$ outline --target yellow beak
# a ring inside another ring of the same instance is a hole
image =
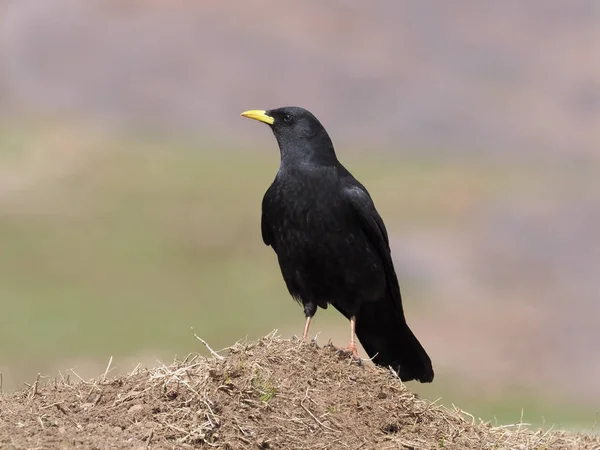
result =
[[[249,118],[263,122],[268,124],[271,125],[274,123],[274,118],[267,115],[266,116],[266,111],[262,110],[249,110],[242,113],[241,116]]]

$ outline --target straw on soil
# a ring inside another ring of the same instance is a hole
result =
[[[37,448],[41,449],[72,448],[159,449],[209,448],[232,449],[485,449],[600,449],[600,439],[587,435],[556,431],[547,432],[529,430],[523,426],[495,427],[487,423],[476,423],[472,416],[458,410],[451,410],[414,396],[391,371],[368,364],[360,365],[331,348],[281,339],[271,335],[256,342],[235,344],[223,359],[191,355],[184,360],[150,369],[137,369],[131,374],[110,379],[105,374],[97,380],[72,382],[68,379],[33,386],[29,389],[0,397],[0,448],[14,449]]]

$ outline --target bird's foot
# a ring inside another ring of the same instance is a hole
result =
[[[353,357],[357,359],[360,359],[360,357],[358,353],[357,347],[355,342],[350,342],[350,343],[346,350],[352,353]]]
[[[355,343],[351,342],[346,348],[339,348],[332,345],[338,355],[343,356],[350,356],[352,360],[360,365],[362,365],[362,360],[359,355],[358,352],[357,347]]]

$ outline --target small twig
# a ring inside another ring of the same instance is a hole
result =
[[[241,431],[243,435],[248,435],[248,433],[239,425],[238,421],[234,418],[235,424],[240,431]]]
[[[458,413],[469,417],[471,418],[471,425],[474,426],[476,421],[474,416],[471,414],[457,407],[453,404],[452,405]]]
[[[141,365],[141,363],[138,363],[131,373],[129,374],[127,378],[129,379],[130,378],[136,374]]]
[[[537,439],[535,443],[533,444],[532,448],[537,448],[538,445],[546,438],[550,436],[550,434],[554,428],[554,425],[553,425],[544,433],[543,433],[541,437]]]
[[[242,436],[237,435],[236,437],[243,442],[248,445],[252,444],[251,443],[251,441],[247,439]]]
[[[82,383],[88,385],[86,384],[90,384],[87,382],[81,377],[71,368],[72,369],[69,369]]]
[[[306,400],[311,400],[308,396],[308,387],[305,394],[305,396],[303,399],[300,403],[301,407],[322,427],[329,430],[337,433],[341,432],[341,431],[333,429],[334,428],[329,427],[320,421],[304,404],[305,399]]]
[[[304,405],[302,400],[301,405],[301,406],[320,426],[331,431],[335,432],[339,432],[341,431],[337,430],[331,428],[324,424],[305,406]]]
[[[112,355],[109,360],[108,364],[104,373],[102,377],[102,380],[103,382],[106,381],[106,378],[111,366],[113,359]]]
[[[90,389],[86,396],[81,400],[84,402],[86,402],[91,395],[95,389],[96,388],[95,383]]]
[[[33,395],[37,395],[38,393],[38,387],[41,374],[39,372],[36,376],[36,378],[34,384],[34,388]]]
[[[31,399],[37,395],[38,393],[38,388],[40,376],[40,373],[38,373],[36,377],[35,381],[31,387],[32,388],[32,392],[29,398]]]
[[[523,424],[523,420],[524,410],[522,407],[520,419],[518,426],[517,431],[520,431]]]
[[[274,329],[274,330],[267,334],[263,339],[270,339],[272,340],[277,338],[278,329]],[[246,335],[246,342],[248,338]]]
[[[56,406],[63,403],[62,402],[62,401],[54,403],[44,406],[43,406],[38,409],[42,410],[50,408]]]
[[[497,426],[492,428],[494,430],[500,430],[512,428],[517,428],[517,433],[521,428],[523,426],[531,426],[531,424],[530,423],[518,422],[520,423],[509,424]]]
[[[168,428],[175,430],[183,434],[186,434],[186,430],[183,429],[169,423],[163,420],[159,422]]]
[[[388,366],[389,369],[393,377],[400,381],[401,385],[404,386],[404,384],[401,379],[398,373],[390,366]],[[374,354],[373,359],[375,356]]]
[[[68,413],[62,405],[62,402],[60,402],[55,404],[56,408],[62,413],[66,415],[68,414]]]
[[[193,330],[193,328],[191,328],[195,338],[201,342],[208,350],[210,352],[212,356],[219,360],[224,360],[225,358],[217,353],[210,347],[208,343],[197,335]]]
[[[151,430],[146,443],[146,448],[148,448],[150,446],[152,438],[153,438],[154,432],[154,428]]]
[[[216,418],[213,411],[209,404],[206,400],[203,400],[203,402],[207,407],[210,414],[209,413],[205,413],[205,416],[209,423],[212,428],[215,428],[215,424],[213,422],[210,417],[211,414],[216,423]]]

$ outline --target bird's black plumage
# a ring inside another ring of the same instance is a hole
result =
[[[399,286],[392,260],[386,228],[368,192],[337,159],[331,139],[317,118],[308,111],[297,107],[286,107],[265,111],[251,111],[242,114],[269,124],[280,146],[281,163],[275,179],[263,198],[261,226],[263,241],[276,252],[283,277],[291,295],[303,304],[305,315],[309,318],[315,314],[318,307],[327,308],[329,303],[349,319],[355,320],[357,336],[366,351],[376,364],[394,367],[403,381],[414,380],[430,383],[434,375],[430,358],[407,325],[404,315]]]

